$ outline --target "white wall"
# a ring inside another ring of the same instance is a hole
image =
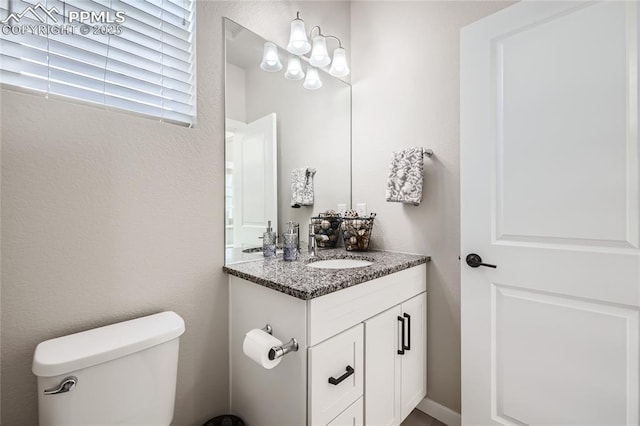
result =
[[[222,18],[223,14],[284,46],[287,41],[290,21],[300,9],[308,23],[323,25],[329,32],[349,34],[349,4],[345,2],[238,2],[198,1],[198,125],[192,130],[129,115],[42,97],[3,90],[1,102],[2,170],[2,355],[2,424],[16,426],[37,424],[36,380],[30,370],[33,351],[39,341],[163,310],[174,310],[185,319],[187,329],[181,341],[174,425],[197,425],[228,409],[227,298],[227,277],[221,272],[224,259],[224,179],[223,42]]]
[[[506,2],[444,2],[354,1],[351,8],[353,109],[353,203],[366,202],[369,210],[378,213],[374,227],[372,243],[375,248],[428,254],[433,257],[428,269],[428,397],[456,411],[460,412],[460,352],[459,195],[459,28],[511,4]],[[431,147],[435,153],[433,160],[427,160],[423,202],[419,207],[385,202],[386,178],[391,151],[411,146]]]

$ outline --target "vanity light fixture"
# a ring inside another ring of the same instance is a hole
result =
[[[319,26],[313,27],[307,36],[304,22],[300,16],[300,12],[297,12],[296,17],[291,23],[290,37],[287,46],[287,51],[291,54],[288,59],[285,78],[292,80],[300,80],[305,78],[303,87],[312,90],[319,89],[322,85],[317,68],[330,67],[328,71],[332,76],[340,78],[347,76],[350,72],[347,62],[346,53],[339,38],[335,36],[323,34]],[[276,72],[283,68],[278,56],[278,48],[273,42],[266,42],[264,46],[263,57],[260,67],[265,71]],[[327,48],[327,39],[335,39],[339,45],[333,52],[332,59]],[[310,64],[305,75],[301,62],[300,56],[305,57]],[[309,42],[309,38],[313,40],[313,45]],[[313,31],[317,31],[316,36]]]
[[[265,42],[263,52],[262,63],[261,61],[260,68],[269,72],[275,72],[280,71],[283,67],[278,54],[278,48],[274,43],[270,42]]]
[[[346,77],[350,72],[346,59],[346,53],[339,38],[335,36],[322,34],[321,28],[317,25],[311,29],[309,36],[313,41],[312,48],[305,33],[304,21],[300,18],[300,12],[297,12],[296,18],[291,23],[291,27],[290,40],[287,49],[290,53],[297,55],[303,55],[311,51],[309,58],[309,62],[312,66],[321,68],[330,65],[329,73],[336,77]],[[333,39],[338,42],[338,46],[333,53],[333,60],[329,55],[327,47],[327,39]],[[317,34],[313,37],[314,30],[317,30]]]

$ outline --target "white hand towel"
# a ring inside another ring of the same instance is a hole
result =
[[[291,175],[291,191],[292,195],[291,202],[291,207],[298,208],[301,206],[309,206],[314,204],[314,193],[313,180],[316,170],[312,168],[297,168],[292,170]]]
[[[388,181],[386,192],[386,201],[393,202],[409,203],[415,205],[419,205],[422,199],[423,177],[423,148],[414,147],[403,150],[393,152],[389,168]]]

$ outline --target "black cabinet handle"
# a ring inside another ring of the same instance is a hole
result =
[[[466,257],[466,262],[470,267],[475,268],[480,267],[478,266],[483,266],[491,268],[497,268],[497,265],[492,264],[482,263],[482,259],[478,254],[472,253]]]
[[[402,326],[401,331],[401,342],[400,349],[396,352],[400,355],[404,355],[405,353],[405,318],[400,316],[396,317],[400,322]]]
[[[407,345],[402,347],[405,350],[411,350],[411,317],[409,314],[405,313],[403,315],[407,320]]]
[[[337,385],[353,374],[355,370],[351,366],[347,365],[345,373],[337,379],[333,377],[329,377],[328,382],[333,385]]]

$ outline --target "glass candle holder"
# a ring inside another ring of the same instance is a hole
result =
[[[293,261],[297,260],[298,252],[297,244],[298,244],[297,238],[297,234],[293,233],[284,233],[283,252],[283,259],[286,261]]]

